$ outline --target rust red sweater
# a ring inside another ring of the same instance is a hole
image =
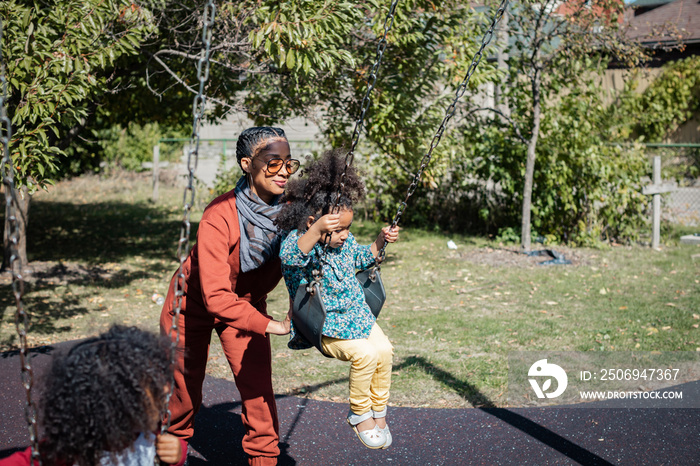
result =
[[[240,231],[234,191],[232,190],[211,202],[204,212],[197,233],[197,240],[185,263],[186,288],[182,308],[188,313],[208,313],[221,322],[241,330],[264,334],[270,319],[266,310],[266,298],[269,292],[273,290],[282,277],[280,259],[276,257],[254,270],[244,273],[240,272]],[[173,307],[175,275],[171,283],[166,303],[169,312]]]

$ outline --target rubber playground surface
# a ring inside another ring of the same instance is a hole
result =
[[[280,421],[280,465],[567,465],[700,465],[700,409],[682,408],[675,409],[567,408],[512,408],[436,409],[391,407],[388,413],[394,442],[387,450],[370,450],[362,446],[345,421],[348,405],[280,395],[277,399]],[[240,418],[239,394],[233,382],[209,377],[205,381],[203,406],[196,419],[195,435],[190,443],[189,466],[248,464],[240,444],[244,430]],[[0,353],[0,459],[29,445],[29,436],[24,414],[25,392],[21,384],[19,356],[17,352]],[[74,342],[32,349],[31,360],[36,379],[40,379],[55,349]],[[681,386],[685,397],[695,399],[700,395],[700,381]]]

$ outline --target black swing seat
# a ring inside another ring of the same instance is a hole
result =
[[[314,284],[311,292],[307,290],[307,284],[301,284],[297,290],[293,305],[292,320],[295,330],[299,334],[310,344],[316,347],[325,357],[332,357],[323,351],[321,343],[322,337],[322,331],[326,316],[326,310],[321,298],[318,284]],[[386,294],[379,271],[369,268],[355,274],[363,289],[366,301],[375,317],[377,318],[386,299]]]
[[[386,299],[386,293],[381,278],[379,270],[371,267],[367,269],[356,273],[356,277],[364,291],[365,299],[376,319],[378,317],[381,310]]]

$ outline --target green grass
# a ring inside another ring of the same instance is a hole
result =
[[[570,265],[537,265],[546,258],[520,255],[516,247],[498,244],[481,238],[449,236],[408,229],[403,231],[399,242],[390,246],[382,271],[388,298],[378,322],[395,346],[392,405],[435,407],[499,406],[505,405],[508,352],[537,350],[592,351],[699,351],[700,343],[700,247],[679,244],[678,237],[692,231],[667,227],[664,245],[659,251],[637,245],[587,249],[555,248],[574,263]],[[32,324],[29,340],[33,346],[89,336],[105,329],[115,321],[157,330],[160,308],[150,300],[154,291],[164,295],[169,279],[177,267],[175,256],[182,210],[182,189],[162,186],[160,203],[150,203],[150,181],[145,175],[107,178],[87,177],[60,184],[49,193],[41,193],[32,201],[28,250],[35,272],[29,279],[24,299]],[[324,357],[314,350],[292,351],[286,347],[287,337],[273,337],[273,369],[276,392],[344,402],[347,398],[347,364]],[[0,350],[15,347],[14,308],[8,276],[4,276],[1,299]],[[208,370],[211,375],[227,378],[231,375],[218,343],[213,343]],[[285,287],[281,285],[269,296],[269,311],[278,319],[288,310]],[[356,220],[353,230],[361,241],[370,242],[381,226]],[[202,207],[192,213],[193,236]],[[457,242],[457,250],[447,249],[448,238]],[[197,193],[202,203],[210,193]]]

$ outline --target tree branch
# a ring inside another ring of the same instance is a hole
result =
[[[518,138],[524,143],[529,142],[522,135],[517,124],[514,120],[507,116],[502,112],[494,108],[486,107],[479,107],[481,108],[476,108],[469,111],[465,116],[465,117],[471,114],[481,111],[489,111],[495,113],[499,115],[504,119],[509,122],[515,131]]]

